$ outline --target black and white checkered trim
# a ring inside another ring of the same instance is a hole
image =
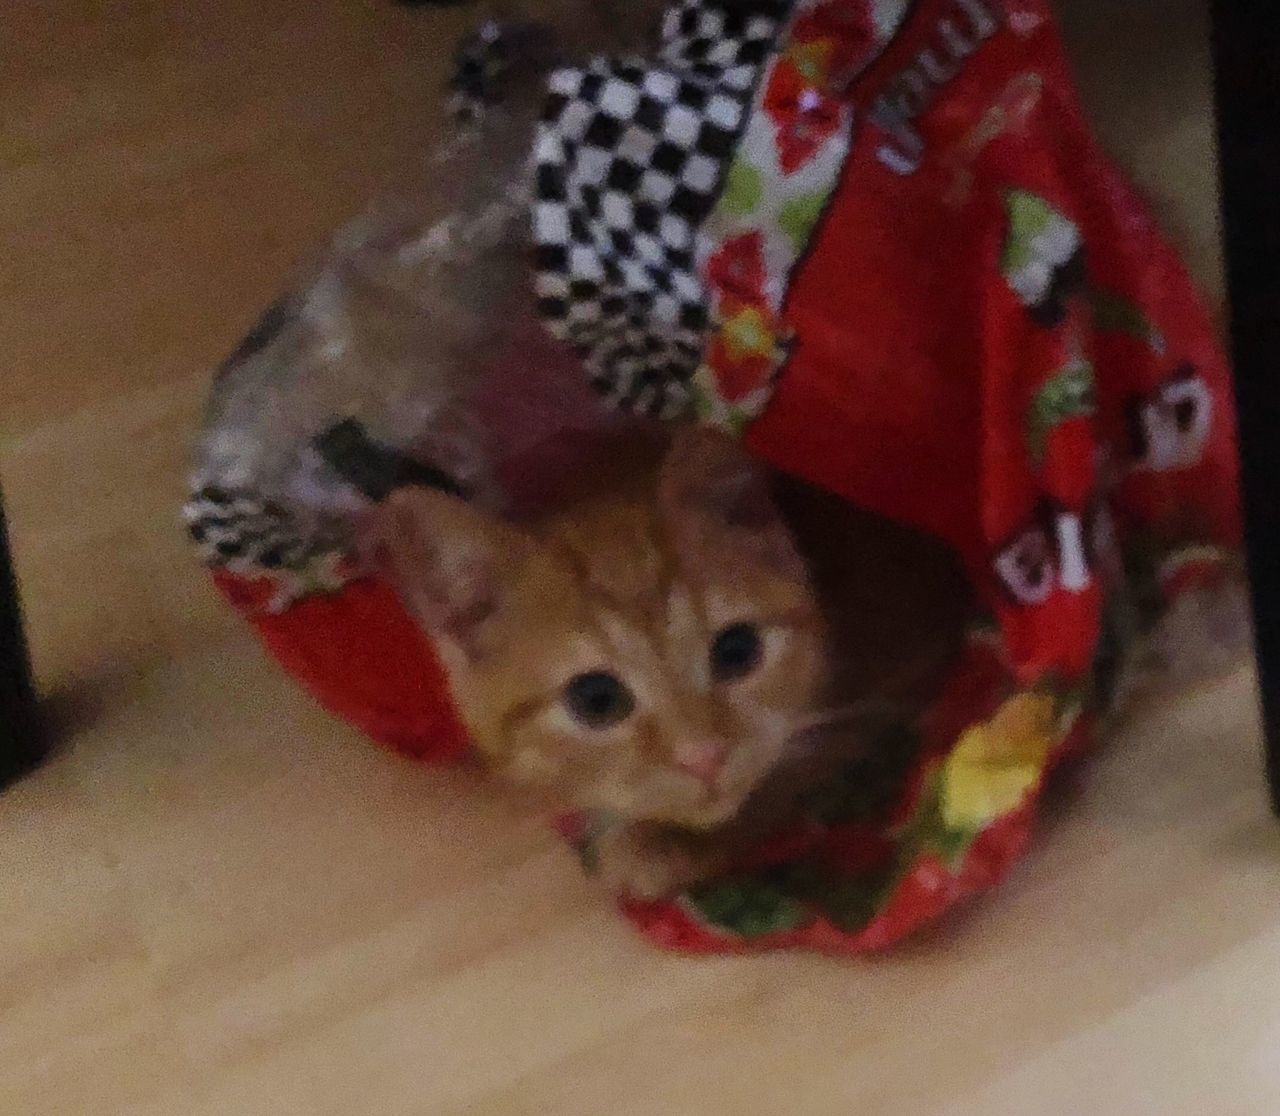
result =
[[[762,2],[753,4],[741,0],[724,7],[693,0],[686,0],[668,9],[664,16],[659,60],[748,97],[755,84],[756,78],[774,40],[787,4]]]
[[[490,20],[461,40],[455,49],[453,70],[449,82],[449,112],[458,123],[465,125],[477,123],[483,116],[488,106],[500,98],[503,83],[511,68],[512,48],[508,35],[500,24]]]
[[[585,360],[593,384],[618,408],[664,417],[679,415],[688,404],[687,383],[698,366],[708,325],[707,295],[695,264],[698,229],[713,208],[748,109],[756,78],[779,25],[779,10],[767,15],[760,4],[748,14],[688,0],[667,13],[658,66],[599,58],[583,69],[562,69],[551,75],[549,99],[537,140],[533,230],[539,310],[552,334],[573,345]]]
[[[301,568],[319,556],[338,549],[336,541],[306,537],[285,509],[249,490],[206,485],[194,493],[182,510],[187,529],[203,563],[212,568],[224,568],[237,572],[262,572]]]

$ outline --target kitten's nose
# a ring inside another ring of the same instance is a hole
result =
[[[678,769],[691,775],[707,784],[712,784],[722,771],[729,751],[728,746],[724,741],[712,738],[707,738],[683,743],[678,746],[674,758],[674,764]]]

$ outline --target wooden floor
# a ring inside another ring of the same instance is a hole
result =
[[[1060,800],[1030,861],[1009,886],[892,956],[851,962],[803,955],[693,961],[664,955],[636,940],[542,826],[463,777],[424,770],[380,754],[310,706],[217,603],[184,547],[175,514],[207,372],[282,282],[291,261],[382,184],[411,172],[435,125],[442,21],[368,0],[64,3],[10,0],[0,73],[0,458],[40,679],[62,741],[46,769],[0,798],[0,1114],[108,1114],[621,1113],[1108,1114],[1280,1113],[1280,828],[1265,813],[1250,679],[1243,675],[1143,710]],[[1098,125],[1153,192],[1211,292],[1218,288],[1204,29],[1190,0],[1073,1],[1065,12]]]

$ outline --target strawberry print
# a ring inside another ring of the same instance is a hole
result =
[[[698,418],[740,436],[767,405],[787,354],[788,329],[781,313],[789,277],[814,235],[848,153],[853,124],[853,109],[842,100],[841,91],[848,78],[874,59],[895,34],[907,10],[903,0],[798,0],[761,82],[736,155],[727,172],[722,196],[702,229],[708,248],[700,259],[716,327],[690,385]]]
[[[739,404],[750,394],[766,386],[777,368],[781,354],[777,326],[765,308],[744,305],[729,315],[712,344],[711,363],[716,368],[719,393],[728,403]]]
[[[831,1],[817,6],[797,19],[793,32],[796,44],[791,53],[798,66],[814,84],[827,89],[838,83],[865,54],[869,46],[875,42],[876,30],[873,22],[874,14],[869,6]]]
[[[759,231],[753,231],[727,241],[708,259],[705,270],[708,281],[727,298],[746,303],[762,300],[765,277],[765,270],[762,252],[763,238]]]
[[[828,139],[838,131],[842,122],[840,107],[836,99],[808,79],[790,58],[780,61],[770,78],[764,107],[775,125],[779,164],[784,174],[793,174],[810,161]]]

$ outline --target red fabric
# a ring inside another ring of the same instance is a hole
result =
[[[375,578],[352,582],[338,594],[303,598],[276,615],[263,610],[275,586],[268,582],[249,582],[228,574],[217,574],[214,579],[227,599],[246,615],[273,656],[327,709],[377,741],[412,758],[441,763],[459,760],[467,753],[467,737],[454,712],[446,681],[429,643],[403,609],[393,589]]]
[[[921,2],[893,45],[851,92],[860,125],[841,182],[812,251],[793,282],[783,317],[798,340],[769,407],[747,433],[750,447],[771,462],[872,510],[935,532],[955,545],[1000,614],[1017,663],[1031,674],[1049,666],[1081,669],[1096,638],[1097,594],[1056,593],[1037,610],[1012,609],[991,581],[991,556],[1050,500],[1081,514],[1099,492],[1096,455],[1105,448],[1122,461],[1128,454],[1130,406],[1189,363],[1212,391],[1214,435],[1199,465],[1173,473],[1130,472],[1112,495],[1114,510],[1131,524],[1235,546],[1239,539],[1231,376],[1203,307],[1181,263],[1133,191],[1099,151],[1083,120],[1054,28],[1042,3],[1010,2],[1007,23],[969,59],[913,126],[923,141],[925,157],[914,175],[895,174],[878,155],[891,138],[870,120],[878,99],[927,50],[939,53],[939,17],[963,22],[955,2]],[[1039,195],[1083,230],[1090,284],[1124,294],[1143,309],[1166,336],[1163,355],[1133,336],[1094,330],[1085,300],[1074,299],[1065,325],[1049,330],[1033,321],[1001,274],[1000,257],[1008,223],[1004,198],[1011,188]],[[1038,475],[1026,453],[1026,417],[1032,395],[1067,358],[1063,340],[1070,329],[1095,367],[1099,408],[1094,418],[1062,423],[1052,434]],[[1033,108],[1010,104],[1006,117],[1025,116],[970,158],[968,139],[987,113],[1022,88],[1040,89]]]
[[[1000,26],[948,79],[921,80],[945,69],[943,21],[969,31],[974,3],[919,2],[897,40],[849,94],[858,124],[852,152],[815,242],[792,283],[782,317],[796,344],[769,405],[747,432],[748,445],[769,462],[871,510],[935,533],[956,547],[999,622],[1000,642],[991,657],[972,651],[931,713],[930,744],[944,755],[967,726],[981,722],[1013,689],[1052,686],[1087,692],[1094,665],[1105,661],[1102,612],[1122,576],[1111,538],[1156,558],[1200,543],[1235,549],[1240,537],[1231,374],[1188,275],[1132,190],[1099,151],[1083,121],[1048,8],[1036,0],[975,5],[997,15]],[[884,948],[1007,875],[1030,840],[1039,788],[1019,808],[994,820],[950,865],[929,849],[898,851],[898,872],[868,923],[851,932],[812,912],[796,928],[746,935],[714,923],[696,903],[625,904],[626,913],[648,937],[664,946],[701,953],[802,946],[844,953]],[[1025,196],[1078,231],[1085,251],[1065,273],[1058,306],[1026,299],[1010,280],[1011,196]],[[1135,433],[1137,417],[1156,398],[1172,417],[1176,407],[1162,393],[1190,377],[1210,399],[1208,441],[1154,452]],[[1018,596],[998,570],[1012,543],[1039,532],[1053,573],[1049,588]],[[1037,421],[1037,409],[1058,372],[1091,365],[1090,402]],[[886,851],[882,835],[828,833],[817,839],[827,856],[849,856],[846,878],[856,879],[870,850]],[[1092,718],[1084,711],[1055,747],[1043,776],[1089,741]],[[927,757],[890,833],[905,833],[929,774],[943,771]],[[1165,599],[1206,579],[1193,559],[1162,580]],[[905,129],[884,117],[885,96],[891,107],[930,101]],[[1118,297],[1128,323],[1104,320]]]

